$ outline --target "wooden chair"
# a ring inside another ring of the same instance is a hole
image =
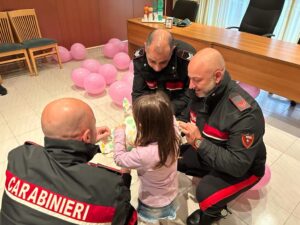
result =
[[[29,69],[31,75],[33,73],[29,58],[26,49],[27,48],[23,45],[18,43],[14,43],[14,40],[7,13],[5,12],[0,12],[0,65],[3,64],[26,60],[25,61]]]
[[[61,69],[62,67],[61,61],[58,52],[58,46],[56,40],[46,38],[42,38],[37,19],[36,14],[34,9],[25,9],[21,10],[17,10],[8,12],[8,15],[19,42],[26,46],[34,69],[35,74],[37,74],[36,59],[38,58],[45,57],[51,55],[57,55],[59,65]]]

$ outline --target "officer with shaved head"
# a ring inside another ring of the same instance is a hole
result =
[[[181,146],[181,156],[178,162],[178,170],[184,173],[202,178],[197,186],[196,195],[200,208],[190,215],[187,219],[187,225],[209,225],[227,215],[227,203],[234,199],[242,193],[248,190],[258,182],[264,174],[266,157],[266,151],[263,139],[265,128],[263,115],[258,103],[235,82],[231,78],[226,69],[224,60],[222,56],[217,50],[210,48],[205,48],[197,53],[192,59],[188,67],[188,75],[190,79],[190,90],[191,101],[189,105],[189,112],[184,119],[187,122],[180,122],[181,131],[185,134],[188,144]]]
[[[29,141],[9,152],[4,195],[2,201],[2,207],[0,217],[0,224],[11,225],[28,224],[35,225],[104,224],[108,223],[118,225],[136,224],[136,212],[130,204],[130,174],[108,168],[98,164],[88,163],[100,150],[95,143],[106,138],[110,135],[110,130],[106,127],[96,127],[96,120],[92,110],[87,104],[80,100],[73,98],[62,98],[48,104],[43,111],[41,121],[42,129],[45,135],[43,147]]]

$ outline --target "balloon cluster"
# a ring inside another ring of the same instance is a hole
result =
[[[85,59],[83,62],[82,62],[80,67],[73,70],[71,74],[72,81],[77,87],[85,89],[87,93],[95,95],[96,94],[102,94],[106,87],[109,86],[108,93],[115,104],[121,107],[124,98],[126,97],[131,103],[131,94],[133,83],[133,63],[127,53],[128,49],[127,43],[115,38],[111,38],[103,47],[103,53],[105,57],[112,59],[112,64],[102,64],[98,61],[94,59],[86,59],[86,51],[84,46],[78,43],[72,45],[70,52],[68,52],[71,57],[78,60]],[[122,80],[117,80],[118,70],[124,71],[129,69],[129,71],[123,75]],[[63,52],[67,55],[66,51],[69,51],[67,50]]]
[[[130,62],[130,58],[128,55],[128,44],[127,42],[123,42],[120,40],[116,38],[111,38],[103,47],[103,55],[107,58],[113,59],[113,62],[116,67],[120,70],[124,70],[128,69]]]
[[[120,40],[116,38],[111,38],[103,47],[103,54],[105,57],[113,59],[116,54],[121,52],[128,53],[128,42],[123,42]]]
[[[78,60],[82,60],[86,58],[87,51],[84,45],[80,43],[75,43],[71,46],[70,51],[66,48],[62,46],[58,46],[58,53],[60,57],[62,63],[68,62],[69,61],[73,59]],[[56,56],[53,57],[55,61],[58,61]]]

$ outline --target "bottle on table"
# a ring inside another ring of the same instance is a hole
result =
[[[148,21],[151,21],[149,22],[153,21],[153,9],[150,5],[148,8],[149,15],[148,13]]]
[[[158,20],[161,21],[163,20],[163,9],[164,1],[162,0],[158,0],[157,10],[158,16]]]
[[[148,7],[149,9],[148,5],[145,5],[144,8],[144,21],[148,21]]]
[[[158,8],[157,10],[158,3],[157,5],[157,0],[153,0],[152,3],[153,11],[153,15],[154,21],[158,21],[158,14],[157,12]]]

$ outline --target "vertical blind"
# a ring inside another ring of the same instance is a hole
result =
[[[239,26],[249,3],[249,0],[199,0],[199,9],[198,16],[196,22],[201,23],[207,25],[220,27]],[[300,0],[285,0],[284,7],[276,27],[274,31],[275,37],[272,38],[294,43],[297,43],[300,37]]]

